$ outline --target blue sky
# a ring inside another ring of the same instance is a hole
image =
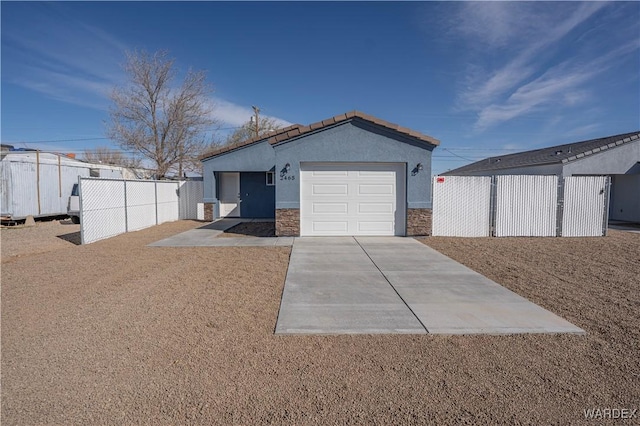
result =
[[[264,114],[286,123],[308,124],[355,109],[436,137],[443,143],[434,153],[433,170],[436,174],[488,156],[639,130],[640,124],[640,2],[540,2],[361,2],[281,3],[171,2],[35,3],[1,2],[1,140],[17,146],[69,152],[114,145],[104,135],[111,88],[126,79],[120,67],[127,49],[169,50],[179,69],[205,69],[214,88],[215,115],[222,123],[219,137],[249,119],[252,105],[258,105]]]

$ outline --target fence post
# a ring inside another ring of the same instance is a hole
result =
[[[125,225],[125,233],[128,232],[128,213],[127,194],[127,181],[125,180],[123,181],[124,185],[124,205]]]
[[[608,231],[608,222],[610,202],[611,177],[611,176],[605,176],[605,198],[604,203],[603,226],[603,231],[602,235],[607,237]]]
[[[563,233],[563,227],[564,205],[564,200],[565,178],[559,174],[558,178],[557,189],[557,199],[556,222],[556,237],[561,237]]]
[[[78,179],[78,187],[79,209],[79,214],[81,229],[80,228],[81,238],[81,244],[85,245],[84,228],[84,214],[83,210],[82,187],[82,178],[79,174]]]
[[[496,174],[491,176],[490,191],[490,198],[489,233],[489,237],[495,237],[496,218],[497,204],[497,178]]]
[[[154,181],[154,189],[155,205],[155,209],[156,225],[158,225],[158,205],[157,186],[157,181]]]

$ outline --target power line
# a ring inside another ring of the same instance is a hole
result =
[[[111,138],[103,137],[88,137],[86,138],[58,139],[52,140],[44,140],[22,141],[6,142],[6,144],[24,144],[47,143],[73,142],[80,142],[102,140],[111,140]],[[235,127],[215,128],[211,128],[205,129],[205,131],[228,130],[233,130],[242,128],[244,126],[237,126]]]
[[[48,143],[71,142],[89,141],[96,140],[107,140],[110,138],[100,137],[93,137],[89,138],[68,139],[48,140],[26,141],[22,141],[12,142],[8,144],[30,143]]]
[[[449,152],[455,156],[467,161],[474,161],[474,160],[460,156],[461,155],[456,154],[448,149],[447,148],[443,148],[443,150]]]

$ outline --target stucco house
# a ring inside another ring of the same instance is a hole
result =
[[[441,175],[462,176],[522,175],[556,175],[560,177],[575,176],[598,176],[607,175],[611,177],[611,192],[609,206],[609,219],[619,221],[640,222],[640,130],[634,132],[616,135],[501,156],[492,157],[446,172]]]
[[[256,218],[275,218],[277,236],[399,235],[428,235],[431,227],[431,157],[433,149],[440,144],[437,139],[354,110],[307,126],[297,124],[248,141],[214,150],[202,156],[204,185],[205,220],[227,217]]]

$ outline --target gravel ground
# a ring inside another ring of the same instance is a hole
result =
[[[2,424],[245,424],[278,423],[310,424],[477,423],[584,424],[584,408],[637,408],[640,395],[640,286],[640,235],[612,231],[610,237],[591,239],[483,239],[427,238],[423,241],[585,329],[589,335],[440,336],[381,335],[377,336],[274,336],[274,332],[290,249],[286,247],[212,247],[190,248],[146,247],[149,243],[202,225],[196,222],[179,221],[80,247],[55,236],[69,233],[70,226],[52,224],[33,247],[35,254],[12,249],[14,239],[24,243],[35,230],[2,230]]]
[[[230,228],[218,235],[218,238],[227,238],[250,237],[275,237],[275,222],[244,222]]]

